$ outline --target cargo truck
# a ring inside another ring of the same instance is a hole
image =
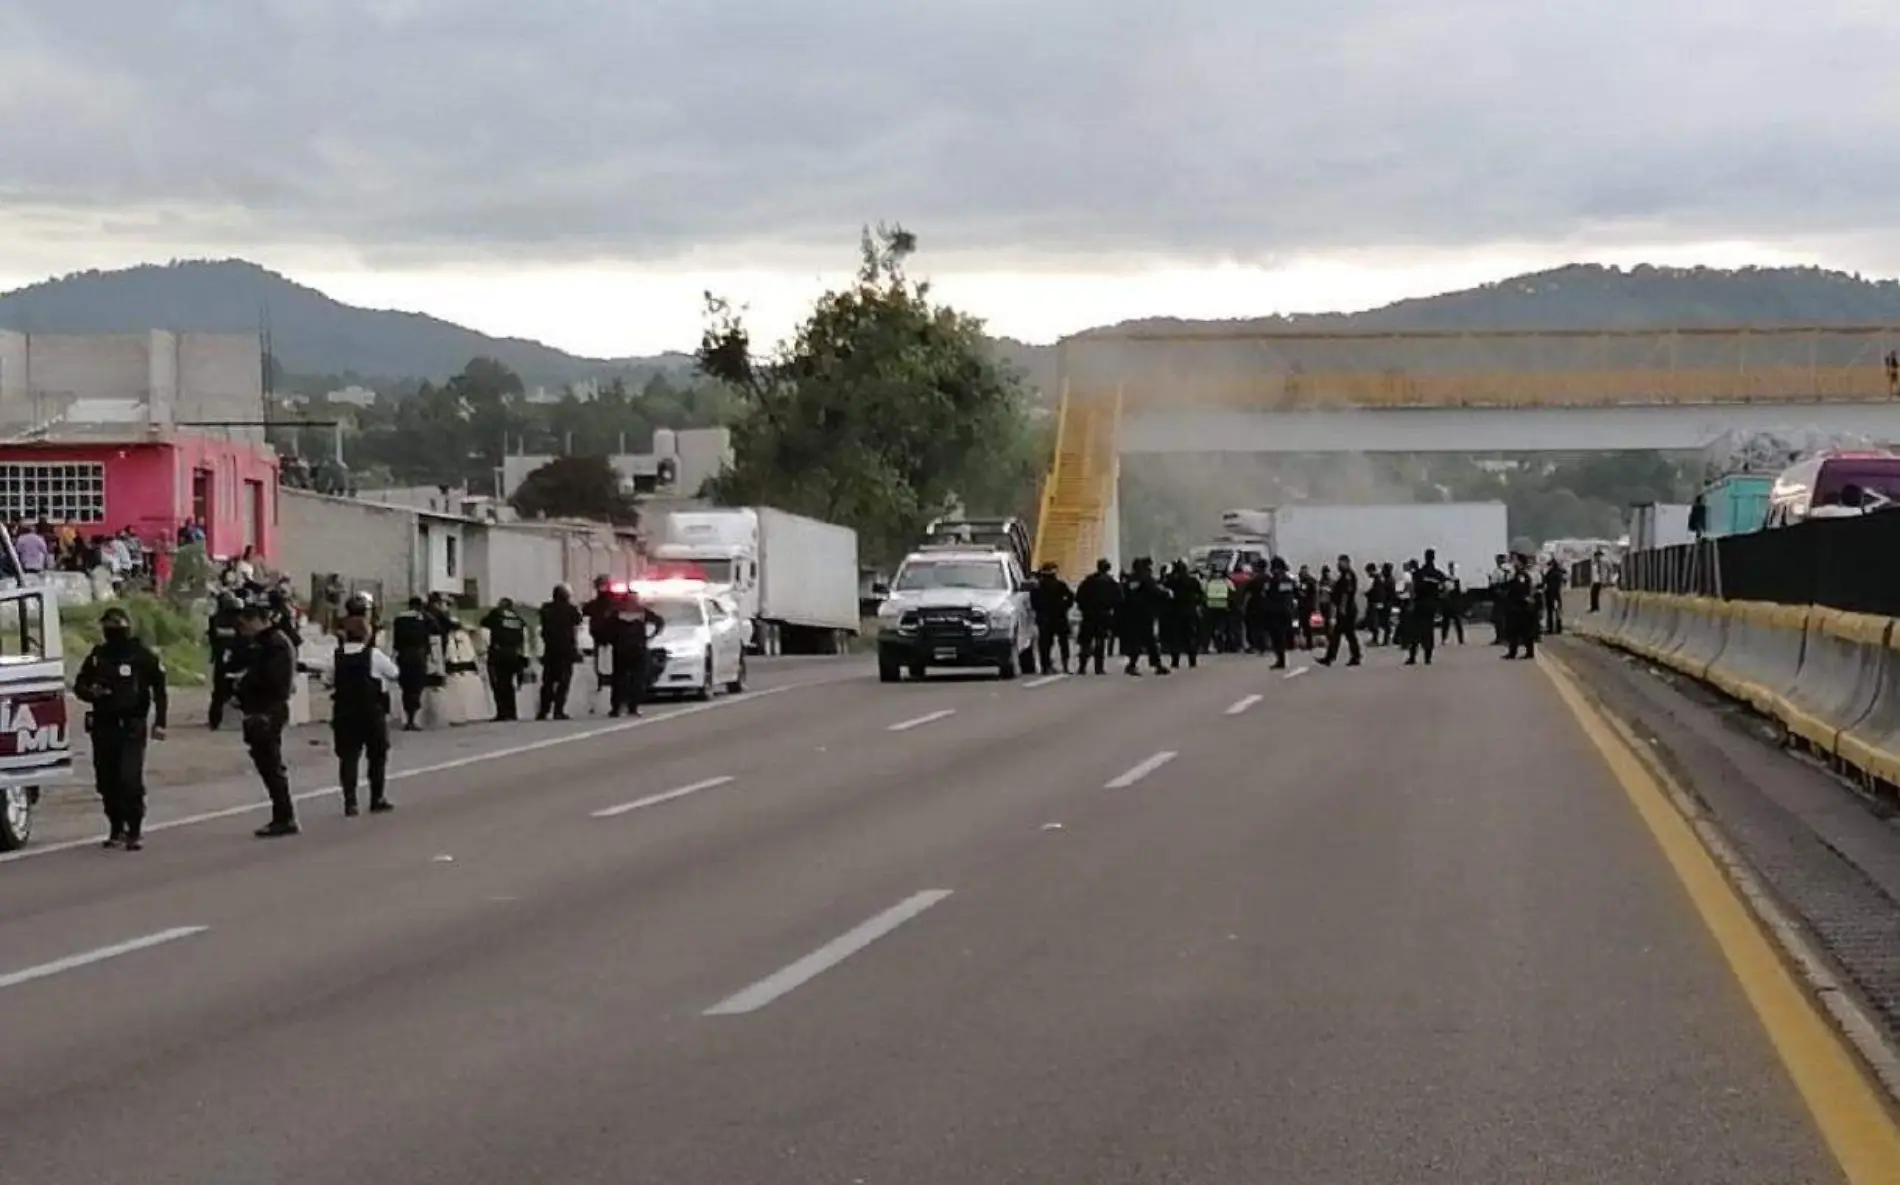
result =
[[[657,576],[688,575],[727,586],[742,618],[748,623],[747,649],[754,654],[837,654],[858,631],[860,620],[858,538],[853,529],[765,507],[676,510],[663,517],[650,553]]]
[[[1498,555],[1509,550],[1507,511],[1503,502],[1362,505],[1292,505],[1253,510],[1227,510],[1223,515],[1223,530],[1230,539],[1264,544],[1269,554],[1282,556],[1295,571],[1303,564],[1315,571],[1335,564],[1340,554],[1349,555],[1361,571],[1367,562],[1399,564],[1434,549],[1441,569],[1455,563],[1466,589],[1483,584]]]

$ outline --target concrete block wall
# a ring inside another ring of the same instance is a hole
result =
[[[413,512],[286,488],[279,490],[278,551],[283,558],[275,565],[292,577],[301,595],[308,595],[312,575],[337,573],[346,581],[373,583],[381,588],[384,604],[404,604],[416,591],[417,518]]]

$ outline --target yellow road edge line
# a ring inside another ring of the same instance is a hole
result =
[[[1849,1185],[1900,1185],[1900,1128],[1881,1091],[1809,994],[1803,989],[1738,890],[1664,786],[1616,731],[1606,713],[1590,702],[1562,661],[1540,652],[1538,663],[1599,753],[1658,844],[1720,949]]]

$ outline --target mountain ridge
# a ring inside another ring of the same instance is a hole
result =
[[[185,260],[54,277],[0,295],[0,328],[50,333],[139,332],[150,329],[211,332],[262,332],[267,326],[280,369],[291,375],[350,376],[373,385],[417,379],[442,380],[476,356],[491,356],[537,386],[678,372],[692,364],[687,353],[591,359],[527,338],[491,336],[428,314],[352,306],[247,259]],[[1564,330],[1818,325],[1900,325],[1900,280],[1877,280],[1817,267],[1687,268],[1571,264],[1447,293],[1403,300],[1360,312],[1302,313],[1211,321],[1164,317],[1134,319],[1083,331],[1080,336],[1217,326],[1262,332]],[[1046,394],[1054,385],[1055,346],[992,338],[999,357],[1015,365]]]

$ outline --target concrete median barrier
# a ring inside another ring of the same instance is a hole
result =
[[[1870,713],[1880,692],[1893,624],[1892,619],[1815,606],[1808,616],[1801,666],[1793,687],[1785,694],[1781,718],[1792,736],[1819,756],[1836,759],[1841,735],[1859,725]]]
[[[1900,623],[1891,622],[1879,651],[1879,668],[1872,703],[1858,721],[1844,729],[1836,738],[1835,755],[1841,763],[1872,779],[1900,786]]]
[[[1719,657],[1707,668],[1706,679],[1729,695],[1778,720],[1785,717],[1786,694],[1793,687],[1799,674],[1809,607],[1753,602],[1730,602],[1726,643]]]
[[[1716,662],[1725,647],[1729,617],[1726,603],[1709,598],[1683,598],[1679,616],[1681,641],[1668,657],[1669,666],[1698,680],[1706,680],[1710,666]]]

